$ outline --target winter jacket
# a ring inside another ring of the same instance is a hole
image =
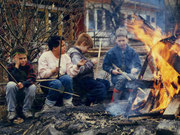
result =
[[[71,58],[73,64],[77,64],[81,59],[87,60],[87,61],[84,66],[82,66],[80,67],[80,71],[78,75],[77,74],[76,78],[80,79],[88,77],[93,78],[94,78],[94,74],[93,69],[94,64],[90,61],[92,60],[89,60],[85,57],[80,49],[76,47],[73,47],[69,49],[67,53]]]
[[[127,73],[130,73],[132,68],[137,68],[139,72],[141,68],[141,62],[139,58],[139,56],[134,49],[127,45],[123,53],[122,49],[117,45],[114,46],[114,47],[109,50],[106,54],[105,58],[104,59],[103,66],[103,70],[104,70],[112,75],[111,76],[111,77],[115,76],[117,76],[112,74],[112,70],[115,69],[112,64],[116,65],[118,67],[123,71]]]
[[[32,66],[30,63],[31,62],[27,62],[25,66],[19,66],[18,70],[15,66],[15,63],[9,64],[7,68],[8,70],[11,74],[16,80],[18,82],[19,82],[23,83],[24,87],[28,87],[35,82],[36,78],[36,75]],[[13,78],[12,79],[10,75],[8,76],[9,80],[10,81],[14,81]]]

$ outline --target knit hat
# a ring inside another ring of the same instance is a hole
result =
[[[125,28],[126,27],[119,27],[116,31],[115,35],[116,37],[123,36],[127,37],[128,32],[127,31]]]

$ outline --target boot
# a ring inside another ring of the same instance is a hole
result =
[[[33,115],[31,111],[27,111],[23,112],[23,113],[25,117],[25,118],[29,118],[33,117]]]
[[[70,107],[74,106],[72,102],[72,97],[68,99],[63,99],[64,106],[68,107],[72,106]]]
[[[46,104],[44,104],[40,112],[35,113],[35,118],[37,118],[44,113],[45,113],[52,109],[52,106],[50,106]]]
[[[14,111],[10,112],[9,110],[7,118],[9,119],[7,120],[12,120],[16,117],[16,113]]]
[[[113,91],[112,101],[110,102],[115,102],[119,100],[120,100],[122,93],[123,92],[119,90],[118,91],[115,87]]]

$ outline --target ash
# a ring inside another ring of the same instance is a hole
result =
[[[65,107],[54,107],[50,110],[45,113],[41,114],[38,118],[30,119],[25,120],[22,124],[14,124],[6,122],[0,122],[0,134],[27,135],[119,135],[124,134],[131,135],[129,134],[139,135],[148,134],[156,135],[157,131],[158,124],[163,120],[159,119],[149,119],[145,118],[136,120],[137,119],[128,119],[123,117],[123,115],[113,116],[110,112],[106,111],[109,106],[105,104],[97,104],[99,105],[89,107],[87,106]],[[176,127],[180,126],[176,124]]]

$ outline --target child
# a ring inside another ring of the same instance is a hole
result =
[[[116,37],[115,41],[116,45],[106,53],[103,64],[103,69],[107,72],[111,74],[111,80],[115,87],[113,93],[112,101],[116,101],[120,99],[123,92],[126,91],[125,87],[127,80],[118,70],[118,69],[113,66],[113,64],[115,65],[128,75],[131,79],[135,79],[136,74],[137,75],[141,68],[141,62],[138,55],[133,48],[131,48],[128,44],[127,31],[124,29],[126,28],[119,28],[116,32]]]
[[[92,103],[98,103],[102,102],[105,98],[108,90],[110,86],[109,82],[106,80],[100,79],[96,79],[95,81],[94,77],[93,68],[96,63],[97,65],[97,59],[93,58],[95,59],[88,60],[84,55],[85,52],[86,54],[88,50],[93,47],[93,42],[91,38],[88,34],[84,33],[80,34],[74,46],[68,50],[69,57],[70,56],[73,63],[76,64],[82,59],[84,59],[87,61],[84,66],[80,67],[80,72],[74,79],[78,88],[80,88],[80,90],[84,90],[86,95],[86,99],[87,99],[85,104],[89,106]]]
[[[66,53],[66,45],[64,39],[64,37],[56,36],[52,36],[48,42],[49,51],[43,53],[40,57],[38,63],[38,70],[39,78],[43,79],[54,78],[54,80],[43,82],[42,81],[41,85],[53,88],[62,90],[62,86],[64,89],[64,91],[69,93],[71,94],[64,93],[63,96],[60,92],[49,89],[47,92],[47,96],[45,102],[42,112],[47,110],[54,106],[59,99],[59,97],[63,97],[63,102],[65,106],[72,106],[72,96],[73,92],[72,85],[72,77],[73,77],[79,73],[79,67],[85,63],[85,61],[84,60],[78,61],[80,62],[75,64],[77,65],[73,65],[70,58]],[[59,71],[59,59],[60,55],[61,55],[60,72]],[[58,79],[58,71],[60,74],[60,76]],[[60,52],[60,46],[61,48],[61,53]]]
[[[12,52],[12,56],[14,61],[14,63],[8,65],[8,68],[7,68],[10,73],[14,78],[15,80],[12,79],[10,75],[8,76],[9,80],[9,81],[6,87],[6,97],[8,108],[7,107],[8,113],[8,119],[11,120],[15,118],[16,117],[15,106],[15,105],[17,101],[16,97],[17,93],[22,92],[26,93],[25,94],[25,96],[23,108],[22,112],[26,118],[32,117],[32,113],[30,111],[31,107],[35,97],[36,85],[35,87],[34,83],[36,79],[36,75],[31,65],[27,60],[27,53],[24,48],[20,47],[16,47]],[[19,83],[16,83],[17,82]]]

